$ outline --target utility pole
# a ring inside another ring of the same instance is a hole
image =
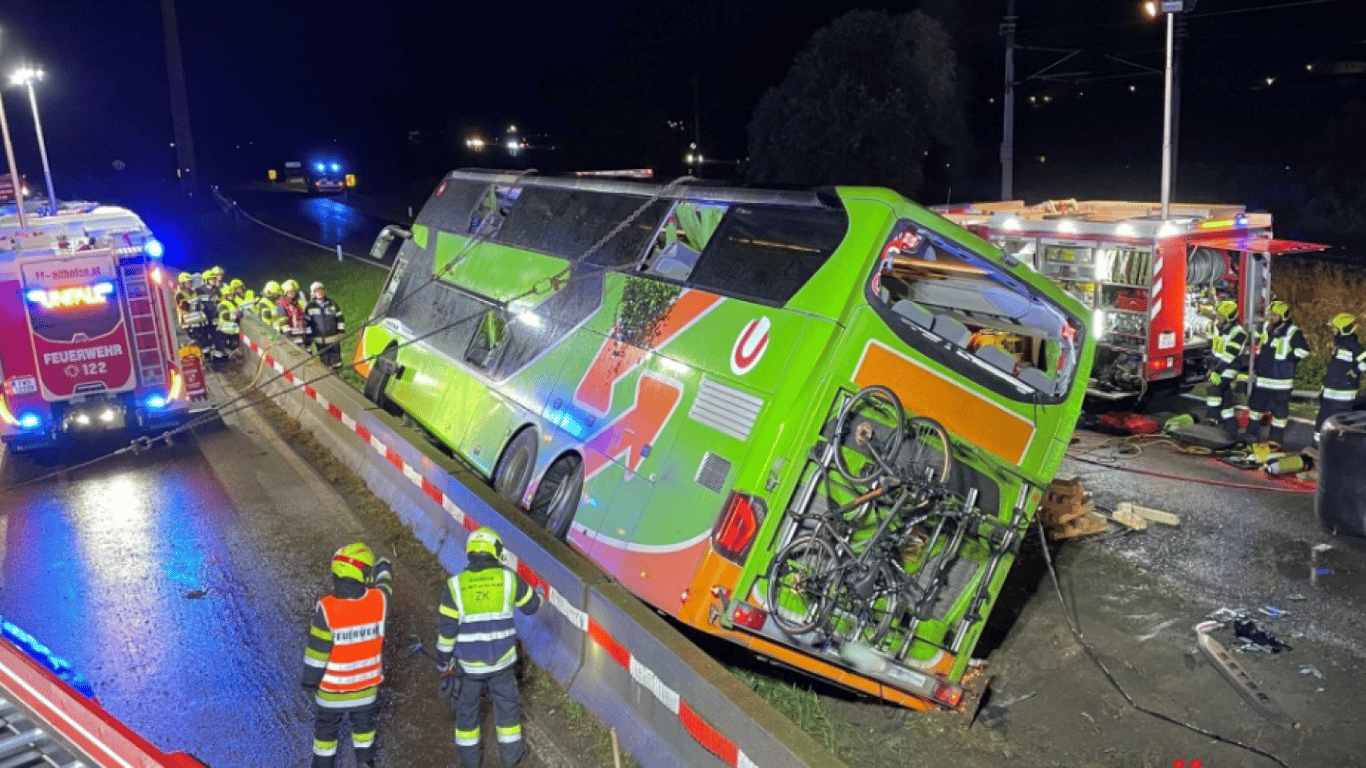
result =
[[[175,0],[161,0],[166,50],[177,164],[176,172],[182,191],[192,196],[198,185],[195,157],[189,112],[188,99],[175,5]]]
[[[1000,160],[1002,169],[1001,184],[1001,200],[1013,200],[1014,134],[1014,88],[1015,84],[1014,61],[1015,37],[1017,18],[1015,14],[1016,0],[1007,0],[1007,13],[1001,25],[1001,31],[1005,38],[1005,53],[1003,137],[1000,152]]]
[[[1174,29],[1172,63],[1171,128],[1171,162],[1172,166],[1170,182],[1173,196],[1174,196],[1177,181],[1176,174],[1179,163],[1179,147],[1181,92],[1181,67],[1184,42],[1187,34],[1185,13],[1176,13],[1174,17]]]

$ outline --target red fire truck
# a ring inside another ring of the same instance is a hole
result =
[[[1152,391],[1188,388],[1206,378],[1214,305],[1227,298],[1238,301],[1242,321],[1252,330],[1259,323],[1270,298],[1269,280],[1272,256],[1321,250],[1328,246],[1276,239],[1272,235],[1270,214],[1249,212],[1241,205],[1172,204],[1164,220],[1159,203],[1061,200],[1031,205],[1010,201],[941,206],[937,212],[993,243],[1065,288],[1092,310],[1098,350],[1089,389],[1093,396],[1116,399],[1148,394]]]
[[[125,208],[88,203],[66,203],[54,216],[29,216],[21,229],[12,210],[0,216],[0,379],[4,382],[0,404],[0,439],[14,451],[57,445],[67,439],[121,428],[144,435],[182,421],[188,415],[193,393],[186,391],[186,371],[177,346],[173,280],[160,262],[162,245],[138,216]],[[192,353],[186,357],[192,367],[197,360]]]

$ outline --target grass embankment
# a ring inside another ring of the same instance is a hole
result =
[[[266,281],[297,280],[304,295],[313,281],[324,282],[328,296],[340,305],[347,320],[348,333],[342,345],[342,359],[348,363],[352,361],[362,325],[368,320],[387,274],[385,269],[352,259],[338,261],[334,251],[312,246],[287,238],[244,219],[234,219],[219,211],[194,215],[186,220],[187,234],[183,253],[168,254],[167,261],[174,267],[198,272],[218,264],[226,270],[226,279],[238,278],[259,295]],[[363,383],[348,366],[343,366],[343,378],[357,388]]]
[[[1352,313],[1360,319],[1366,319],[1366,270],[1346,266],[1326,264],[1308,259],[1282,261],[1272,272],[1273,296],[1290,304],[1292,321],[1301,328],[1312,350],[1311,355],[1300,364],[1295,379],[1296,389],[1318,389],[1333,349],[1332,331],[1327,325],[1330,319],[1340,312]]]

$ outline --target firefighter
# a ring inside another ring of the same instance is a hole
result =
[[[1290,399],[1297,365],[1309,354],[1309,348],[1302,331],[1288,318],[1289,308],[1285,301],[1272,301],[1259,336],[1254,359],[1255,379],[1248,402],[1254,441],[1260,441],[1260,419],[1268,412],[1271,416],[1270,441],[1280,443],[1284,441],[1284,431],[1288,421]]]
[[[304,309],[299,296],[299,285],[294,279],[286,279],[281,285],[282,293],[276,303],[280,331],[296,343],[303,344],[306,328]]]
[[[1248,339],[1248,334],[1237,318],[1238,302],[1231,300],[1223,300],[1215,307],[1216,316],[1212,339],[1208,381],[1206,389],[1206,420],[1211,423],[1217,420],[1225,432],[1236,437],[1238,430],[1234,404],[1239,362],[1242,358]]]
[[[223,363],[236,354],[240,345],[240,320],[241,312],[234,298],[230,294],[226,294],[217,301],[214,344],[210,356],[211,362]]]
[[[503,546],[496,532],[483,526],[470,534],[466,546],[468,564],[462,572],[448,579],[439,608],[437,650],[442,672],[441,690],[452,698],[455,712],[454,738],[460,762],[467,768],[479,768],[482,756],[480,707],[483,693],[487,687],[493,705],[498,747],[503,765],[514,765],[527,754],[520,723],[520,695],[516,678],[517,640],[513,609],[529,615],[538,609],[542,599],[520,576],[501,565]]]
[[[188,273],[182,273],[178,278],[178,287],[176,299],[181,327],[193,343],[202,350],[211,349],[213,341],[213,325],[209,317],[204,296],[200,289],[196,287],[196,276]]]
[[[282,289],[279,282],[272,280],[263,285],[260,297],[258,298],[256,312],[262,321],[278,332],[284,332],[279,320],[281,316],[277,308],[277,304],[282,294]]]
[[[1333,333],[1334,349],[1323,378],[1313,440],[1316,446],[1319,441],[1319,432],[1327,419],[1336,414],[1352,410],[1359,391],[1361,377],[1366,371],[1366,354],[1357,335],[1356,317],[1349,313],[1340,313],[1331,319],[1328,324]]]
[[[372,549],[360,542],[339,548],[331,559],[332,590],[318,601],[313,612],[304,657],[303,687],[314,695],[315,714],[312,768],[334,767],[341,721],[349,717],[357,766],[373,768],[375,759],[376,717],[379,685],[383,682],[382,653],[386,618],[392,593],[390,562],[383,558],[376,559]]]
[[[254,290],[250,289],[245,289],[237,302],[238,309],[243,316],[247,315],[256,316],[258,309],[258,298]]]
[[[223,280],[224,272],[221,267],[214,266],[204,271],[201,292],[215,303],[222,297],[223,291]]]
[[[242,280],[238,278],[234,278],[227,283],[224,293],[238,305],[245,296],[246,288]]]
[[[338,304],[327,296],[324,283],[315,281],[310,287],[310,298],[305,307],[306,327],[305,348],[312,346],[316,348],[316,353],[323,363],[334,369],[340,368],[341,364],[340,344],[345,331],[345,323],[342,310]]]

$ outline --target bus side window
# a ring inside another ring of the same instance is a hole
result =
[[[655,240],[641,266],[642,272],[682,282],[688,280],[702,251],[710,240],[726,211],[728,206],[720,204],[705,204],[681,200],[667,217],[657,233]]]
[[[506,330],[506,321],[496,309],[489,309],[485,313],[468,346],[465,357],[466,361],[483,370],[490,369],[496,361],[496,352],[502,348]]]

